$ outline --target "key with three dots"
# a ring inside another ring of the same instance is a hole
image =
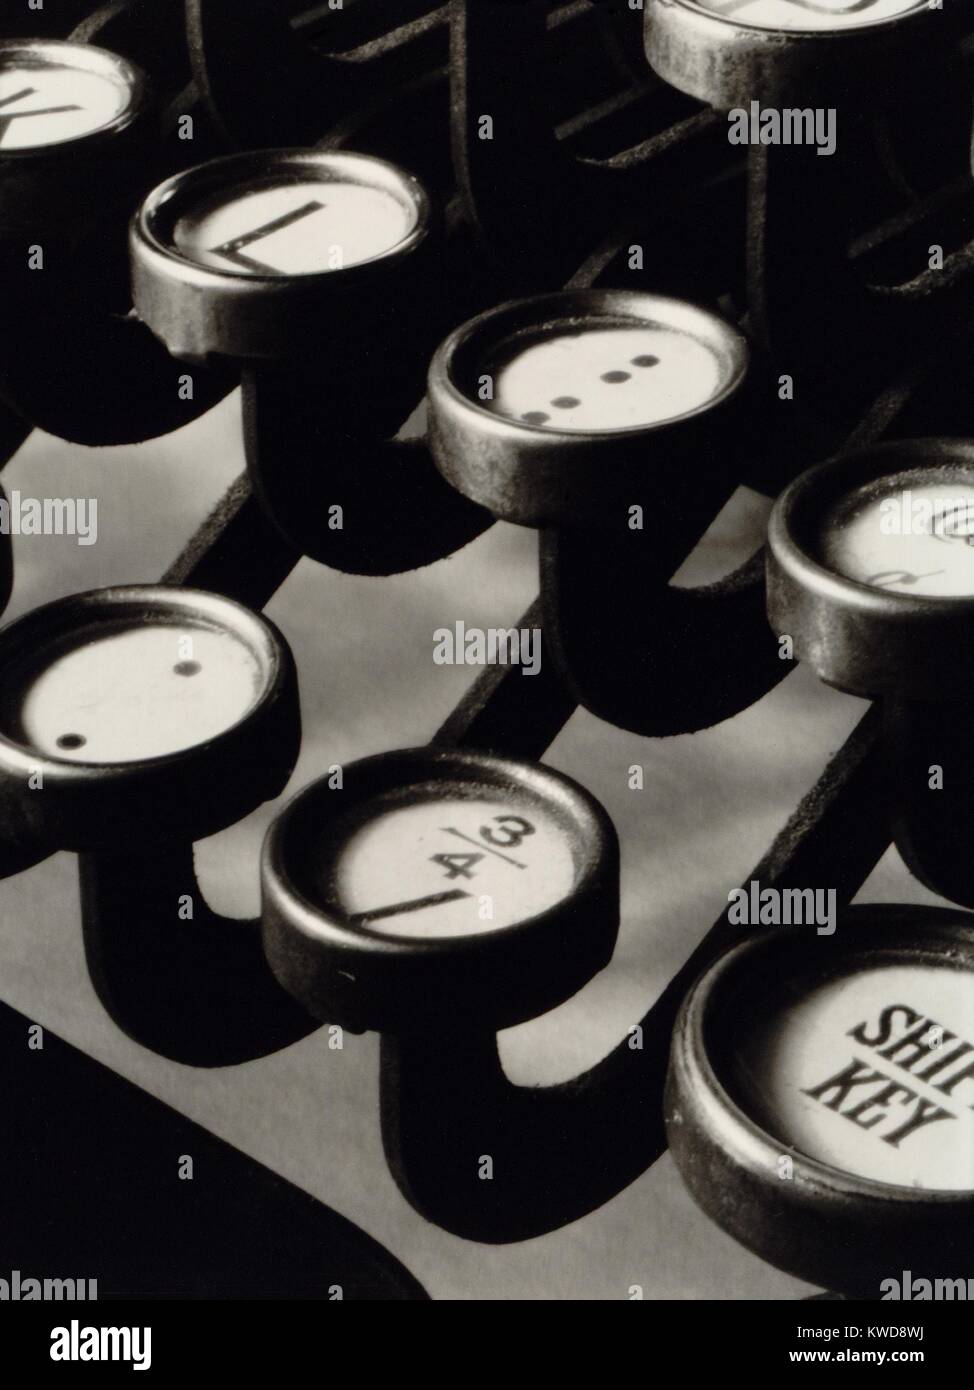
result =
[[[496,1030],[541,1014],[578,991],[611,958],[618,926],[618,842],[602,807],[584,789],[549,768],[479,753],[416,748],[368,758],[345,767],[340,789],[325,778],[306,788],[287,806],[269,830],[262,854],[262,925],[266,956],[278,981],[314,1016],[359,1031],[410,1032],[436,1018],[467,1017]]]
[[[0,236],[30,236],[35,242],[49,232],[62,237],[78,230],[86,217],[95,215],[106,197],[116,198],[127,180],[135,184],[149,148],[152,93],[146,74],[126,58],[95,46],[58,40],[0,40]]]
[[[501,306],[461,326],[439,347],[429,370],[431,443],[439,469],[453,486],[503,519],[526,525],[624,526],[627,508],[653,491],[656,512],[691,463],[713,454],[715,444],[739,417],[749,356],[742,334],[717,315],[676,299],[618,290],[567,291]]]
[[[966,440],[930,439],[888,443],[841,457],[802,474],[778,499],[769,522],[768,611],[774,631],[793,640],[795,657],[808,663],[823,681],[840,689],[883,701],[896,842],[910,869],[936,891],[969,906],[974,900],[974,885],[967,846],[974,827],[974,795],[968,734],[974,687],[974,445]]]
[[[545,643],[574,699],[600,717],[635,733],[685,732],[732,713],[736,701],[758,698],[754,682],[731,691],[720,711],[701,693],[702,685],[691,670],[701,644],[713,655],[736,628],[735,663],[745,641],[770,648],[761,600],[748,586],[729,593],[735,621],[716,592],[709,607],[698,603],[690,623],[668,582],[733,493],[749,450],[750,353],[744,336],[720,315],[680,300],[643,293],[602,289],[558,293],[500,306],[458,328],[439,348],[429,369],[430,446],[438,469],[455,488],[502,519],[541,529],[540,586]],[[673,683],[692,687],[691,697],[669,701],[652,672],[655,651],[666,647]],[[776,676],[759,654],[747,667],[759,685]]]
[[[33,611],[0,632],[0,795],[9,825],[20,827],[23,838],[52,850],[113,851],[126,836],[133,842],[195,840],[216,832],[280,792],[296,759],[300,733],[295,665],[283,638],[266,619],[219,595],[155,586],[134,586],[74,595]]]
[[[668,1140],[677,1165],[697,1204],[737,1240],[782,1270],[854,1297],[880,1299],[883,1280],[906,1268],[924,1278],[967,1267],[974,1220],[974,917],[950,909],[856,906],[828,940],[779,929],[732,949],[712,966],[689,993],[674,1031],[665,1102]]]

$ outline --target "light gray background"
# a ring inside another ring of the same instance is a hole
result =
[[[647,1299],[761,1299],[801,1297],[806,1287],[765,1266],[712,1226],[692,1205],[668,1156],[601,1210],[559,1232],[511,1247],[474,1246],[428,1225],[401,1198],[384,1164],[378,1124],[376,1036],[346,1037],[344,1051],[331,1051],[322,1032],[266,1060],[221,1070],[197,1070],[162,1060],[121,1034],[95,999],[84,968],[74,859],[64,854],[0,885],[0,995],[12,1005],[320,1198],[387,1245],[439,1299],[626,1299],[631,1285],[642,1285]],[[640,1017],[717,915],[864,710],[863,703],[827,690],[800,669],[760,703],[716,729],[670,740],[644,741],[577,712],[546,758],[602,799],[618,827],[623,849],[623,925],[612,965],[563,1008],[501,1036],[503,1058],[512,1078],[525,1083],[561,1080],[598,1061]],[[535,533],[500,524],[453,558],[399,578],[351,578],[304,560],[267,609],[293,646],[299,668],[305,735],[289,795],[337,761],[427,741],[478,671],[433,665],[433,630],[459,620],[482,627],[511,625],[537,593]],[[99,543],[86,549],[67,536],[15,539],[16,586],[8,617],[64,594],[111,583],[153,581],[161,574],[243,463],[237,395],[193,425],[145,446],[90,450],[34,433],[4,473],[5,485],[32,497],[97,496]],[[198,847],[201,884],[215,909],[242,916],[258,912],[258,848],[274,804]],[[742,491],[729,506],[679,578],[699,583],[726,571],[759,542],[768,503]],[[891,850],[859,896],[864,901],[937,901],[911,880]],[[644,766],[645,790],[628,791],[627,770],[635,762]]]

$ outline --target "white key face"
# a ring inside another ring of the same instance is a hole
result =
[[[136,761],[172,753],[202,743],[236,724],[255,704],[263,682],[257,657],[234,636],[203,628],[150,624],[117,631],[63,653],[33,679],[24,696],[20,723],[31,744],[45,754],[72,761],[101,764]]]
[[[334,877],[339,901],[350,917],[364,926],[387,935],[417,938],[470,936],[503,928],[529,919],[567,898],[576,882],[571,846],[563,829],[534,803],[495,799],[487,795],[482,800],[450,796],[387,810],[352,834],[341,850]]]
[[[510,419],[545,428],[583,433],[635,429],[674,419],[707,405],[728,383],[728,370],[712,349],[689,334],[662,327],[592,326],[534,343],[488,372],[493,376],[494,400],[484,402],[487,408]]]
[[[125,83],[94,72],[62,66],[11,65],[0,65],[0,151],[32,148],[58,144],[77,139],[106,127],[123,114],[131,100],[131,91]]]
[[[909,964],[874,968],[814,987],[752,1031],[740,1051],[738,1065],[762,1125],[783,1144],[841,1170],[882,1183],[943,1191],[974,1190],[974,978],[969,972],[944,967]]]
[[[314,180],[296,182],[292,179],[277,186],[264,184],[256,190],[234,189],[179,219],[174,227],[174,242],[184,255],[208,267],[239,274],[292,276],[338,270],[388,254],[410,235],[418,223],[415,211],[386,190],[347,182]]]
[[[821,548],[824,562],[839,574],[893,592],[949,597],[974,596],[974,484],[946,483],[910,485],[857,505],[853,501],[836,509],[823,530]]]
[[[695,0],[691,7],[753,27],[774,30],[797,31],[845,30],[879,25],[911,13],[929,9],[928,0]]]

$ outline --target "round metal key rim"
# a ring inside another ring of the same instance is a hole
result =
[[[140,118],[151,96],[151,83],[142,69],[128,59],[109,50],[92,45],[52,39],[0,39],[0,73],[8,56],[23,53],[25,67],[47,67],[72,68],[105,78],[114,85],[127,87],[129,96],[125,107],[107,124],[65,139],[34,145],[0,149],[0,161],[11,160],[48,159],[62,153],[77,157],[79,144],[87,146],[86,153],[126,131]]]
[[[0,764],[8,770],[55,769],[61,777],[131,771],[133,767],[155,767],[177,763],[232,736],[265,704],[277,698],[287,678],[280,633],[265,617],[228,598],[205,591],[154,585],[140,586],[116,586],[76,594],[42,605],[0,630],[0,648],[7,671],[20,657],[25,671],[44,667],[30,658],[47,653],[55,646],[66,652],[74,646],[69,637],[83,632],[97,638],[103,621],[105,634],[142,623],[160,627],[184,625],[234,636],[246,646],[262,671],[263,687],[247,712],[218,734],[186,749],[136,760],[87,762],[43,753],[18,740],[5,727],[6,715],[0,711]],[[51,620],[57,624],[51,642]]]
[[[867,695],[884,693],[949,698],[956,684],[959,697],[968,678],[957,654],[966,630],[974,634],[974,595],[920,595],[884,590],[835,571],[816,555],[818,537],[832,508],[855,490],[894,479],[950,485],[952,473],[967,472],[974,484],[974,442],[944,437],[889,441],[837,456],[804,472],[778,498],[769,517],[767,562],[769,618],[777,634],[794,636],[797,657],[809,660],[822,679],[852,693]],[[867,632],[874,629],[874,644],[866,644]]]
[[[851,1277],[848,1288],[862,1288],[872,1273],[870,1246],[878,1215],[895,1243],[913,1233],[918,1243],[929,1237],[932,1216],[941,1218],[938,1237],[953,1229],[952,1222],[974,1221],[974,1190],[924,1189],[866,1178],[802,1153],[753,1119],[731,1093],[723,1079],[728,1063],[715,1060],[713,1032],[741,1013],[727,996],[740,1000],[742,992],[734,988],[744,977],[744,998],[757,986],[756,965],[780,980],[794,978],[789,963],[811,959],[816,967],[799,976],[809,986],[849,973],[851,968],[910,963],[974,971],[974,915],[951,909],[917,908],[905,915],[887,912],[881,904],[847,909],[845,939],[837,945],[791,932],[759,935],[733,947],[704,972],[685,998],[674,1029],[666,1091],[665,1116],[669,1143],[688,1189],[705,1211],[742,1244],[784,1270],[836,1287],[844,1277],[835,1272],[842,1263],[864,1266],[870,1273]],[[841,1259],[830,1262],[828,1251],[808,1257],[807,1231],[826,1222],[843,1233]],[[778,1174],[778,1162],[784,1154],[793,1161],[793,1177],[785,1183]],[[793,1246],[803,1251],[803,1259],[788,1259]]]
[[[675,297],[612,288],[556,291],[497,305],[456,328],[439,346],[429,366],[429,388],[433,407],[446,407],[469,414],[484,431],[508,439],[574,444],[596,440],[614,441],[652,435],[707,414],[735,394],[746,379],[750,358],[747,340],[730,322],[709,310]],[[615,429],[571,430],[519,420],[493,411],[474,398],[469,387],[476,378],[476,366],[484,367],[499,350],[524,341],[543,340],[545,333],[575,333],[587,326],[608,328],[653,328],[683,333],[708,347],[726,369],[726,380],[719,391],[696,407],[663,420]]]
[[[694,0],[651,0],[645,22],[649,26],[648,16],[654,7],[688,11],[709,25],[716,27],[728,26],[756,35],[764,34],[778,38],[823,41],[842,40],[854,35],[878,31],[885,32],[911,21],[931,10],[928,0],[915,0],[913,7],[898,14],[856,25],[838,26],[833,29],[823,27],[803,29],[796,27],[761,25],[710,9]]]
[[[180,267],[180,276],[202,287],[259,289],[297,281],[306,285],[348,279],[385,261],[393,260],[414,250],[428,235],[433,214],[429,197],[420,181],[391,162],[375,156],[342,151],[320,151],[298,148],[279,148],[221,156],[175,174],[150,191],[132,220],[134,254],[151,252]],[[294,170],[293,185],[318,182],[340,182],[387,192],[416,220],[399,242],[376,255],[347,267],[294,274],[238,270],[201,263],[173,243],[174,222],[201,198],[219,191],[279,185],[276,176],[283,170]]]
[[[810,102],[813,97],[868,90],[889,75],[882,60],[887,54],[893,63],[909,57],[911,39],[918,28],[929,23],[932,13],[926,5],[872,24],[833,29],[765,29],[693,6],[685,0],[650,0],[645,9],[644,42],[648,63],[670,86],[722,110],[746,105],[755,98],[765,103]],[[941,28],[945,41],[960,32],[959,25],[946,21]],[[874,72],[869,71],[866,60],[872,60]]]
[[[492,754],[418,748],[365,757],[343,768],[343,791],[337,795],[324,778],[300,790],[268,830],[263,849],[268,869],[280,886],[274,890],[305,920],[310,933],[324,941],[356,944],[363,949],[396,954],[448,954],[482,947],[483,943],[528,929],[537,919],[559,909],[560,903],[535,917],[472,936],[458,935],[406,938],[346,920],[338,909],[319,906],[295,884],[290,868],[294,847],[292,838],[312,830],[319,835],[332,817],[347,817],[352,808],[342,804],[351,784],[360,779],[352,794],[370,802],[385,793],[394,793],[402,804],[412,804],[414,792],[452,790],[459,782],[498,794],[509,794],[512,787],[527,793],[527,798],[548,808],[554,800],[563,814],[554,816],[563,829],[572,828],[575,876],[571,893],[587,888],[599,859],[604,857],[616,833],[605,810],[581,785],[541,764],[521,764]]]
[[[611,959],[619,924],[619,848],[615,829],[606,811],[589,792],[571,779],[547,767],[478,752],[420,747],[366,757],[343,768],[343,789],[332,789],[324,778],[303,789],[286,806],[267,832],[261,854],[262,918],[265,955],[279,982],[314,1012],[305,1001],[353,987],[353,1017],[326,1016],[354,1029],[393,1030],[423,1011],[427,983],[434,993],[455,976],[459,993],[452,1003],[497,1016],[499,1027],[540,1014],[575,992]],[[334,821],[344,830],[356,802],[367,810],[376,799],[393,793],[409,804],[417,793],[451,790],[462,784],[504,797],[514,789],[545,808],[573,838],[574,881],[569,892],[549,908],[523,920],[475,934],[412,938],[385,934],[379,928],[352,923],[337,904],[312,900],[293,872]],[[560,955],[550,955],[553,938],[563,947]],[[563,949],[568,933],[576,944],[573,952]],[[510,969],[511,951],[517,955],[520,969]],[[506,997],[493,998],[502,980]]]
[[[970,484],[974,487],[974,442],[943,437],[891,441],[841,455],[810,468],[787,486],[775,504],[769,519],[768,538],[777,562],[805,584],[846,599],[860,596],[865,606],[875,603],[885,611],[892,603],[898,611],[924,616],[930,604],[969,605],[974,616],[974,595],[924,595],[885,591],[832,569],[815,555],[811,538],[832,507],[854,490],[903,477],[905,482],[945,483],[961,481],[948,476],[952,469],[963,468],[970,473]],[[876,487],[877,496],[887,490]]]

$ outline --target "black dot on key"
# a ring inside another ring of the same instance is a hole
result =
[[[631,374],[627,372],[619,370],[614,370],[602,374],[601,380],[607,383],[614,384],[622,383],[631,379]]]
[[[580,405],[581,401],[577,398],[570,396],[560,396],[551,401],[552,406],[561,409],[571,409]]]
[[[59,736],[56,741],[58,746],[63,749],[71,750],[83,747],[86,741],[84,737],[75,733],[69,733]]]
[[[188,660],[177,663],[173,668],[174,673],[181,676],[192,676],[199,673],[202,668],[199,662]]]
[[[551,418],[546,412],[540,411],[532,411],[523,415],[522,418],[525,422],[538,425],[546,423]]]
[[[647,354],[643,354],[631,359],[633,365],[643,368],[648,368],[657,365],[659,361],[658,357]]]

